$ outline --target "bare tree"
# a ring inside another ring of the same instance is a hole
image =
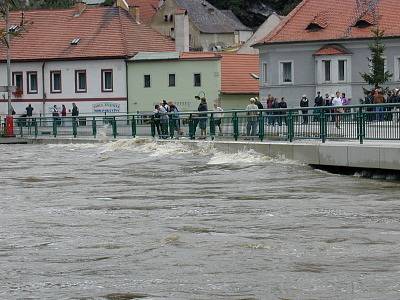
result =
[[[0,18],[5,21],[5,28],[0,28],[0,42],[6,47],[7,65],[7,88],[8,110],[8,115],[12,115],[11,94],[11,38],[20,35],[24,29],[26,25],[23,12],[21,12],[21,18],[19,24],[17,25],[10,26],[10,10],[19,8],[19,1],[15,0],[0,0]]]

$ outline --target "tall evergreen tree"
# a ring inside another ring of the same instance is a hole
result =
[[[378,28],[372,30],[374,36],[374,40],[369,46],[371,53],[371,58],[368,58],[370,69],[368,73],[361,73],[363,80],[370,85],[374,86],[376,88],[380,87],[383,84],[390,80],[390,78],[394,75],[384,69],[385,63],[384,56],[385,46],[382,40],[384,36],[384,32]]]

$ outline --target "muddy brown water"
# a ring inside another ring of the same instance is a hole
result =
[[[152,142],[122,141],[114,143],[91,145],[1,145],[0,168],[1,179],[0,204],[0,299],[267,299],[400,299],[400,183],[392,180],[376,180],[325,173],[294,162],[269,159],[253,152],[226,154],[215,151],[209,145],[193,151],[180,144],[160,145]]]

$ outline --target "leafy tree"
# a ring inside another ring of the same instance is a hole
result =
[[[378,28],[371,30],[374,35],[374,40],[369,46],[372,55],[368,60],[370,64],[370,69],[368,73],[362,73],[360,74],[365,82],[369,84],[374,86],[375,88],[379,88],[383,84],[390,80],[393,75],[389,72],[384,70],[385,61],[384,56],[385,47],[382,41],[384,36],[384,32]]]

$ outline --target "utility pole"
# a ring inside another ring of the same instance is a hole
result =
[[[11,68],[10,47],[11,47],[10,40],[10,29],[9,12],[10,8],[9,1],[6,0],[4,4],[6,5],[5,10],[6,28],[5,28],[7,52],[6,51],[7,59],[7,89],[8,109],[8,115],[12,115],[11,94]]]

